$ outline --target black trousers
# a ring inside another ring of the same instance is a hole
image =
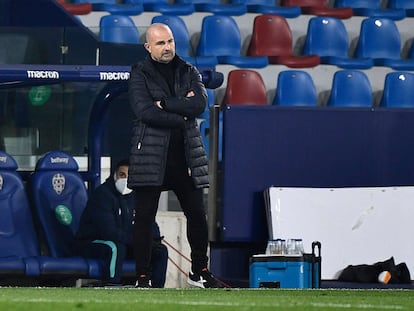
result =
[[[151,262],[152,232],[152,225],[155,219],[161,192],[167,189],[172,190],[176,195],[187,221],[187,238],[191,249],[192,271],[199,271],[207,266],[208,230],[206,217],[203,200],[203,190],[195,188],[192,179],[188,174],[187,169],[180,165],[177,167],[171,167],[167,168],[163,186],[150,186],[133,188],[137,194],[137,200],[134,229],[134,247],[136,262],[136,270],[138,275],[148,275],[150,260]]]

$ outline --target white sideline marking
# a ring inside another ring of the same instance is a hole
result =
[[[90,299],[77,300],[76,303],[88,303],[92,302],[102,304],[128,304],[136,302],[142,303],[155,304],[187,305],[196,306],[208,306],[237,307],[298,307],[296,306],[323,308],[339,308],[357,310],[375,309],[376,310],[404,310],[408,309],[400,305],[383,305],[361,304],[356,304],[348,303],[350,304],[332,303],[300,303],[296,302],[292,304],[287,303],[285,304],[276,302],[271,304],[267,303],[240,303],[205,301],[182,301],[172,300],[156,301],[152,299],[145,299],[141,296],[135,300],[121,301],[115,300],[111,301]],[[38,299],[7,299],[7,301],[20,302],[30,302],[39,303],[58,302],[54,299],[36,298]],[[72,299],[63,300],[60,298],[59,303],[75,303]]]

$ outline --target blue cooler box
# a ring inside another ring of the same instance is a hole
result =
[[[313,254],[304,254],[300,256],[260,255],[256,255],[250,258],[249,277],[249,284],[250,288],[320,288],[321,270],[321,257]]]

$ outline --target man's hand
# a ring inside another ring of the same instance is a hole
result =
[[[191,97],[195,96],[195,94],[192,90],[190,91],[186,94],[186,97]]]

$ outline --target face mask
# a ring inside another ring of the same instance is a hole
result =
[[[115,181],[115,186],[119,193],[122,193],[120,194],[124,195],[128,194],[132,192],[132,189],[129,189],[127,186],[127,178],[120,178]]]

